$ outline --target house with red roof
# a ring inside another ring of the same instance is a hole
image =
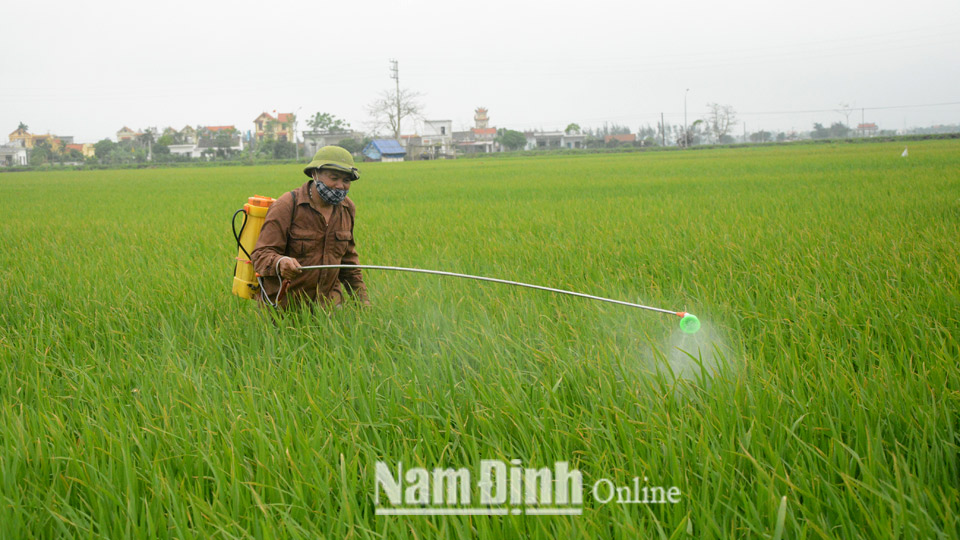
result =
[[[615,140],[621,143],[633,143],[637,141],[636,134],[624,134],[606,135],[604,138],[604,144],[608,143],[611,141]]]
[[[497,136],[497,131],[495,127],[489,127],[488,109],[484,107],[478,107],[475,111],[475,126],[468,131],[454,132],[453,139],[459,151],[466,154],[479,153],[489,153],[501,150],[500,146],[495,140]]]
[[[67,150],[75,150],[83,155],[84,158],[95,157],[95,149],[93,144],[89,143],[84,143],[82,144],[67,144],[66,147]]]
[[[116,133],[118,142],[129,141],[135,140],[143,134],[133,130],[126,126],[125,126]]]
[[[871,137],[876,135],[878,131],[878,126],[874,123],[860,123],[857,127],[857,131],[861,137]]]
[[[31,149],[39,142],[46,141],[54,151],[58,151],[62,148],[64,141],[56,135],[49,134],[32,134],[23,129],[19,129],[9,134],[9,141],[18,144],[22,147]],[[70,143],[73,137],[66,137]]]
[[[263,112],[254,120],[255,128],[255,137],[258,142],[266,138],[281,141],[294,141],[294,117],[293,113],[280,113],[275,117],[269,113]]]

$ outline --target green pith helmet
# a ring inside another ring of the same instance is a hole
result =
[[[354,165],[354,159],[350,152],[343,148],[338,146],[326,146],[319,149],[310,163],[303,171],[307,176],[312,178],[313,169],[318,169],[327,168],[341,171],[352,175],[353,180],[358,180],[360,176],[360,172]]]

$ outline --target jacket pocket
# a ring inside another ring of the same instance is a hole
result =
[[[349,231],[334,231],[334,241],[332,246],[330,246],[330,255],[339,262],[346,251],[350,242],[353,240],[353,234]]]
[[[312,238],[295,238],[291,237],[289,241],[288,251],[288,255],[298,259],[303,265],[303,261],[309,258],[312,253],[319,251],[319,240]]]

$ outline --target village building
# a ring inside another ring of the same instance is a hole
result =
[[[604,143],[606,144],[612,141],[617,141],[621,143],[631,144],[637,141],[637,137],[636,134],[630,133],[631,134],[626,134],[606,135],[604,138]]]
[[[183,156],[191,158],[201,158],[201,151],[199,147],[196,143],[186,143],[184,144],[176,144],[168,145],[169,152],[173,155]]]
[[[464,154],[487,153],[495,152],[500,150],[500,146],[495,140],[497,136],[497,129],[489,126],[488,110],[483,107],[478,107],[475,111],[474,121],[476,125],[470,131],[453,132],[453,142],[459,152]]]
[[[305,131],[301,134],[303,139],[304,151],[307,156],[313,156],[321,147],[332,145],[337,145],[345,139],[351,139],[359,142],[363,140],[363,133],[349,130],[342,130],[338,131]]]
[[[116,133],[117,138],[117,142],[134,141],[140,137],[142,133],[134,131],[125,125],[123,128]]]
[[[234,125],[225,125],[221,126],[201,126],[197,129],[187,126],[179,132],[179,140],[184,142],[167,146],[171,154],[193,158],[206,158],[211,157],[219,153],[224,155],[240,153],[244,150],[243,138]]]
[[[524,150],[563,149],[580,149],[586,147],[586,135],[579,132],[549,131],[528,131],[523,133],[527,140]]]
[[[403,161],[406,154],[406,150],[399,142],[394,139],[374,139],[363,148],[362,153],[366,161],[371,161],[392,162]]]
[[[28,165],[29,161],[28,151],[26,147],[23,139],[16,139],[6,144],[0,145],[0,166],[8,167],[13,166],[24,166]]]
[[[60,152],[63,147],[64,143],[61,138],[50,134],[43,135],[32,135],[32,147],[35,147],[44,140],[54,152]],[[72,142],[72,137],[69,138]]]
[[[26,148],[32,148],[33,144],[33,136],[25,129],[19,128],[10,134],[9,135],[9,142],[14,143],[21,143],[21,147]]]
[[[857,127],[856,131],[859,136],[864,137],[871,137],[875,136],[878,132],[878,126],[874,123],[860,123]]]
[[[64,144],[73,142],[73,136],[65,136],[61,137],[50,134],[32,134],[23,129],[19,128],[8,136],[10,143],[18,143],[22,148],[31,149],[36,145],[42,141],[46,141],[52,150],[59,152]]]
[[[403,135],[400,142],[407,149],[407,157],[412,160],[435,159],[451,159],[456,157],[454,143],[452,124],[452,120],[424,120],[422,128],[422,135]]]
[[[81,153],[81,154],[85,158],[95,157],[95,149],[93,144],[89,143],[85,143],[81,144],[66,144],[66,150],[75,150]]]
[[[196,129],[189,125],[187,125],[179,131],[181,144],[197,144],[197,133]]]
[[[267,112],[263,112],[254,120],[256,141],[259,142],[265,139],[272,140],[294,142],[294,128],[293,123],[294,117],[293,113],[280,113],[276,118]]]

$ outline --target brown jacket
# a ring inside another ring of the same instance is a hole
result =
[[[353,236],[355,204],[348,198],[333,208],[329,224],[319,212],[321,201],[311,180],[295,190],[297,207],[292,217],[293,198],[290,192],[286,193],[270,206],[258,240],[251,257],[256,272],[263,277],[263,290],[274,300],[281,284],[275,268],[281,256],[293,257],[303,266],[343,264],[360,264]],[[281,303],[284,307],[292,301],[313,300],[338,305],[344,300],[340,282],[361,301],[367,301],[367,293],[360,269],[333,269],[307,270],[291,282]]]

